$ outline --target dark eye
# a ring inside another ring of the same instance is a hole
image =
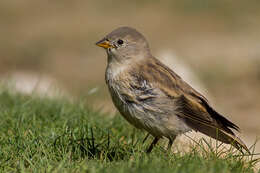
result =
[[[120,39],[116,42],[120,45],[121,45],[125,42],[124,41]]]

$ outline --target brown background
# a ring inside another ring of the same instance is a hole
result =
[[[209,95],[216,108],[241,127],[244,139],[248,145],[252,144],[256,138],[260,136],[260,13],[260,1],[255,0],[249,1],[214,0],[210,1],[196,0],[168,0],[164,1],[146,0],[134,0],[125,2],[118,0],[95,1],[85,0],[42,1],[30,0],[23,1],[19,0],[0,0],[0,77],[11,77],[13,73],[20,74],[42,76],[47,76],[57,81],[60,87],[72,96],[84,97],[87,102],[91,103],[97,108],[105,107],[106,111],[114,110],[104,83],[104,74],[106,63],[106,54],[101,48],[96,47],[94,43],[103,37],[107,33],[120,26],[131,26],[136,28],[144,34],[149,41],[152,51],[156,57],[161,58],[165,51],[171,52],[191,68],[193,75],[197,76]]]

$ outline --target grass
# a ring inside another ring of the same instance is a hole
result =
[[[81,102],[72,103],[65,99],[51,99],[34,96],[24,95],[10,92],[3,88],[0,93],[0,172],[112,172],[169,172],[218,173],[225,173],[254,172],[254,164],[257,162],[249,158],[230,151],[223,152],[210,151],[202,149],[198,146],[193,148],[190,152],[186,153],[177,152],[173,154],[166,152],[159,144],[148,156],[144,151],[150,142],[143,144],[141,143],[146,134],[133,128],[120,116],[110,117],[93,110]]]

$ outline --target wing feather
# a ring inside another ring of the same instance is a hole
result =
[[[194,89],[184,81],[174,72],[155,58],[151,58],[146,64],[139,66],[139,70],[134,71],[135,77],[142,81],[147,81],[146,83],[150,84],[150,87],[158,89],[164,93],[167,98],[168,96],[169,102],[175,103],[169,105],[175,105],[174,112],[177,112],[178,116],[183,119],[191,128],[223,142],[231,144],[241,151],[241,147],[242,148],[249,152],[246,146],[234,133],[231,129],[239,131],[239,127],[215,111],[209,104],[207,99],[201,94]],[[152,98],[163,97],[161,96],[157,96],[155,97],[148,94],[148,98]],[[142,97],[146,98],[147,92],[146,94],[143,89]],[[136,75],[136,71],[140,71],[138,75]],[[140,84],[138,89],[142,88]]]

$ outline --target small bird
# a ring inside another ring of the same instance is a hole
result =
[[[238,138],[232,130],[239,131],[239,127],[214,110],[206,98],[194,89],[172,70],[157,59],[151,53],[148,43],[143,35],[135,29],[130,27],[121,27],[116,29],[97,42],[96,45],[105,48],[108,57],[105,75],[105,80],[112,98],[114,104],[124,118],[131,124],[137,128],[145,130],[155,138],[147,150],[149,154],[158,141],[163,137],[169,138],[168,149],[170,149],[174,141],[178,135],[194,130],[203,133],[224,143],[230,144],[242,152],[242,148],[249,152],[248,149],[241,139]]]

